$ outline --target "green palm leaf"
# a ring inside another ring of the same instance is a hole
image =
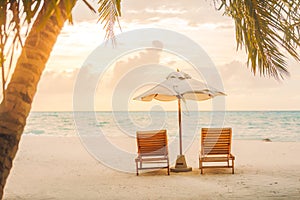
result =
[[[120,30],[121,28],[119,22],[118,17],[121,16],[121,0],[99,0],[98,5],[99,3],[98,13],[99,11],[99,21],[104,24],[104,27],[106,31],[106,36],[104,36],[108,39],[111,39],[113,43],[115,43],[115,39],[114,30],[115,24],[118,23]]]
[[[73,21],[71,12],[72,10],[72,6],[76,0],[18,0],[20,1],[12,0],[4,0],[0,2],[0,59],[2,79],[2,89],[4,95],[5,86],[11,70],[14,53],[14,51],[18,45],[22,45],[22,37],[20,31],[22,26],[27,27],[26,36],[30,29],[32,22],[40,11],[41,5],[47,4],[47,10],[43,14],[43,18],[40,23],[40,27],[44,26],[51,15],[55,13],[56,17],[59,19],[62,13],[58,7],[58,4],[63,1],[68,20],[72,25]],[[104,24],[107,39],[112,39],[113,42],[115,42],[114,35],[114,28],[116,21],[119,25],[118,17],[121,16],[121,0],[99,0],[99,21]],[[91,11],[96,12],[96,10],[89,4],[87,0],[82,0],[87,6]],[[5,58],[9,58],[8,67],[4,67]],[[10,37],[13,40],[9,40]],[[58,22],[61,20],[57,20]]]
[[[300,2],[295,0],[270,0],[266,1],[258,0],[221,0],[214,3],[219,3],[220,7],[218,8],[224,10],[225,15],[232,17],[235,23],[235,31],[238,50],[244,46],[248,57],[247,63],[251,68],[254,74],[259,73],[264,76],[266,75],[274,77],[277,79],[284,78],[285,75],[289,75],[286,61],[287,57],[284,53],[284,50],[298,61],[300,61],[300,57],[296,50],[300,43],[299,29],[300,11]]]

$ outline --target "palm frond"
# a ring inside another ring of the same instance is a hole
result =
[[[105,38],[107,39],[111,39],[111,40],[113,44],[115,43],[115,39],[114,28],[116,23],[118,23],[120,29],[121,29],[118,17],[121,16],[121,0],[99,0],[98,5],[99,3],[98,13],[99,11],[99,19],[100,23],[104,24],[104,28],[106,32]]]
[[[40,27],[44,26],[46,22],[53,13],[56,15],[58,23],[62,23],[59,19],[62,14],[66,14],[70,23],[73,23],[72,15],[71,13],[73,6],[77,0],[1,0],[0,3],[0,59],[2,79],[2,83],[3,95],[12,65],[13,57],[16,49],[20,44],[22,47],[22,41],[30,30],[32,24],[38,14],[42,12],[44,18],[40,22]],[[120,0],[99,0],[99,11],[100,15],[99,20],[105,24],[106,34],[106,38],[114,38],[114,25],[117,20],[118,23],[118,18],[121,14],[120,7]],[[91,11],[96,12],[94,8],[89,4],[87,0],[82,0],[88,7]],[[62,13],[58,6],[62,1],[66,13]],[[27,28],[26,34],[21,35],[21,27]],[[8,66],[4,66],[6,60],[9,60]],[[44,6],[47,9],[40,9]]]
[[[6,85],[12,66],[13,57],[17,46],[20,45],[22,46],[22,40],[21,27],[25,26],[28,30],[32,20],[36,15],[41,4],[42,0],[4,0],[0,2],[0,55],[1,69],[2,81],[3,99],[4,97],[4,92]],[[9,59],[8,67],[5,67],[5,61]]]
[[[82,0],[85,4],[92,12],[96,13],[96,10],[92,7],[93,6],[89,4],[86,0]]]
[[[28,24],[30,24],[32,19],[33,19],[33,18],[37,13],[38,9],[39,9],[42,2],[41,0],[31,1],[26,0],[22,0],[23,6],[24,8],[23,9],[25,14],[25,18]]]
[[[298,61],[300,61],[300,57],[297,49],[300,44],[299,24],[300,16],[300,2],[296,0],[270,0],[266,1],[254,0],[214,0],[215,3],[219,3],[219,9],[224,9],[224,14],[233,18],[235,23],[235,30],[237,45],[237,49],[244,47],[248,57],[248,66],[250,66],[254,74],[259,73],[264,76],[266,75],[281,79],[288,75],[287,64],[286,60],[287,56],[282,52],[284,50]]]

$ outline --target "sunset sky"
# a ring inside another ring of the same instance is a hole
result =
[[[280,82],[268,77],[254,77],[250,70],[246,65],[246,59],[243,51],[236,51],[235,33],[233,21],[226,16],[222,16],[222,12],[216,11],[211,1],[204,1],[192,0],[188,2],[165,0],[160,1],[132,0],[123,0],[122,5],[122,16],[120,20],[122,32],[143,28],[162,28],[174,31],[184,35],[193,40],[204,49],[216,66],[220,74],[226,94],[226,110],[300,110],[300,95],[299,91],[300,79],[300,64],[291,59],[288,60],[288,66],[291,76]],[[97,20],[97,15],[90,12],[88,8],[79,1],[75,8],[73,13],[75,21],[74,25],[66,24],[56,44],[39,85],[33,106],[33,111],[72,111],[74,85],[78,72],[89,55],[103,42],[104,32]],[[125,56],[114,66],[110,66],[108,73],[112,81],[111,85],[105,78],[106,91],[95,91],[95,110],[111,110],[111,97],[109,93],[113,86],[127,71],[126,65],[118,71],[116,66],[121,63],[131,63],[148,52],[139,52],[139,54],[132,54]],[[135,105],[129,101],[131,110],[137,110],[148,109],[149,104],[144,107],[140,102]],[[198,104],[204,110],[211,110],[210,101]],[[161,59],[157,63],[165,65],[172,62]],[[170,104],[165,108],[176,110],[176,106]],[[121,33],[117,28],[115,33]],[[173,58],[167,56],[163,58]],[[97,5],[95,1],[93,5]]]

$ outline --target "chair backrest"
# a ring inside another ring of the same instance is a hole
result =
[[[212,155],[229,154],[231,153],[231,149],[232,129],[230,128],[202,128],[201,133],[201,154],[204,155]]]
[[[139,156],[153,156],[168,155],[168,150],[167,131],[165,130],[155,130],[151,131],[137,131],[137,142],[138,152]]]

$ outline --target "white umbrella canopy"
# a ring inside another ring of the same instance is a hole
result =
[[[134,100],[147,101],[151,101],[154,99],[161,101],[171,101],[180,99],[187,100],[185,99],[191,100],[202,101],[213,98],[213,97],[226,94],[200,81],[193,79],[187,74],[183,72],[173,72],[167,76],[166,80],[138,96],[134,98]]]
[[[225,93],[214,88],[200,81],[191,78],[191,76],[183,72],[179,72],[179,70],[176,72],[172,72],[167,76],[166,80],[145,92],[138,96],[134,98],[134,100],[147,101],[151,101],[154,99],[161,101],[169,101],[178,100],[178,110],[179,132],[179,140],[180,154],[177,159],[175,169],[172,170],[177,172],[181,171],[191,171],[191,167],[187,167],[184,155],[182,155],[182,137],[181,114],[181,98],[184,102],[187,98],[189,100],[202,101],[210,99],[216,96],[226,95]]]

